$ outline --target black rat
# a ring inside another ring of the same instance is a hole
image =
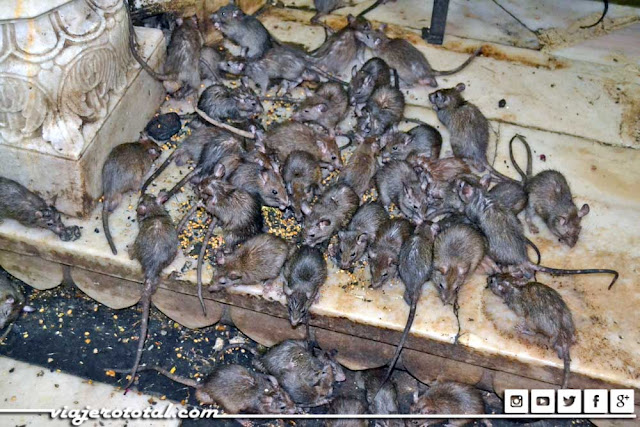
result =
[[[505,273],[488,277],[488,286],[492,292],[502,298],[509,308],[522,318],[523,323],[518,327],[518,332],[529,335],[539,334],[545,337],[564,363],[564,373],[562,388],[567,388],[570,371],[570,347],[575,341],[575,328],[571,312],[559,293],[549,286],[536,282],[532,282],[522,285],[521,281]]]
[[[391,70],[385,61],[377,57],[370,58],[358,71],[357,65],[352,66],[351,81],[348,89],[349,103],[356,107],[356,113],[359,115],[361,109],[368,100],[376,88],[390,85],[391,81]]]
[[[229,39],[242,48],[242,55],[250,59],[257,59],[263,56],[273,45],[273,41],[269,33],[262,23],[254,16],[245,14],[232,0],[230,3],[222,7],[210,16],[215,28],[219,30]]]
[[[308,97],[299,105],[297,110],[292,116],[292,120],[303,122],[310,122],[315,123],[331,133],[334,133],[336,126],[343,120],[346,115],[348,107],[348,100],[347,93],[340,84],[333,82],[322,83],[315,93]]]
[[[390,161],[377,171],[375,178],[376,187],[378,192],[380,202],[387,207],[393,202],[400,211],[409,219],[419,224],[426,218],[427,208],[427,198],[424,192],[426,185],[420,183],[417,175],[407,162],[399,161]]]
[[[365,391],[365,395],[368,405],[369,412],[373,414],[380,414],[387,415],[399,413],[396,384],[392,381],[388,381],[383,384],[386,371],[384,368],[378,368],[359,371],[356,375],[356,384]],[[374,427],[403,427],[405,423],[401,419],[380,419],[373,422]]]
[[[389,219],[388,213],[380,203],[376,202],[370,202],[360,206],[352,218],[347,228],[338,232],[340,251],[340,268],[346,270],[352,269],[355,263],[361,259],[367,252],[368,247],[374,242],[377,233],[382,224]]]
[[[65,226],[62,221],[60,214],[53,205],[48,205],[42,197],[23,186],[17,182],[7,178],[0,177],[0,222],[6,219],[12,219],[27,227],[48,229],[58,236],[63,241],[74,241],[80,238],[81,233],[78,226]]]
[[[137,207],[137,220],[139,228],[131,253],[131,259],[136,259],[141,265],[144,276],[144,287],[140,301],[143,309],[137,351],[135,361],[130,373],[130,378],[127,388],[134,382],[136,373],[141,359],[146,339],[151,299],[159,284],[162,270],[171,264],[177,255],[180,243],[176,230],[169,214],[159,202],[152,195],[142,195]]]
[[[385,163],[391,160],[406,160],[410,155],[425,159],[439,159],[442,143],[442,137],[439,131],[430,125],[425,124],[416,126],[406,133],[402,133],[390,131],[386,133],[396,133],[396,137],[385,134],[383,137],[387,142],[383,144],[384,148],[382,155],[382,159]]]
[[[397,124],[402,120],[404,112],[405,104],[404,96],[400,90],[394,87],[388,86],[382,86],[375,89],[362,110],[362,115],[358,118],[357,127],[359,130],[370,136],[380,136]]]
[[[369,264],[371,275],[371,287],[375,289],[381,287],[396,276],[398,263],[398,256],[403,244],[414,231],[414,224],[403,218],[392,218],[382,223],[377,232],[374,242],[370,245],[368,250]]]
[[[236,187],[243,189],[254,195],[259,197],[264,205],[278,208],[283,211],[288,207],[290,203],[282,176],[276,171],[272,169],[263,167],[259,164],[251,162],[245,162],[238,167],[229,178],[229,182]]]
[[[197,106],[195,110],[202,120],[215,126],[249,139],[255,139],[256,129],[249,132],[230,125],[227,121],[246,124],[249,123],[249,119],[253,119],[262,113],[264,109],[259,99],[249,88],[242,85],[232,90],[221,84],[213,84],[205,89],[200,95]]]
[[[369,29],[371,25],[365,18],[347,15],[347,25],[336,33],[332,35],[317,49],[312,54],[311,60],[318,66],[328,72],[334,74],[339,74],[357,58],[364,63],[364,45],[357,40],[355,36],[356,31]]]
[[[360,199],[356,193],[346,184],[337,183],[330,186],[322,193],[316,203],[310,207],[307,203],[303,203],[301,209],[305,216],[304,222],[305,226],[303,234],[304,243],[310,246],[314,246],[329,240],[335,232],[348,224],[360,203]]]
[[[413,414],[435,415],[440,414],[484,414],[484,403],[481,392],[470,385],[449,381],[437,381],[428,388],[425,392],[420,394],[416,391],[414,394],[414,401],[409,412]],[[443,419],[413,419],[409,425],[420,426],[436,425],[444,421]],[[448,425],[460,427],[470,422],[468,419],[449,419]]]
[[[321,184],[322,174],[319,161],[314,155],[306,151],[294,150],[287,157],[283,169],[283,177],[287,191],[290,197],[291,206],[293,209],[296,220],[300,222],[303,217],[301,207],[303,202],[311,203]]]
[[[285,280],[283,288],[286,297],[290,323],[294,328],[305,320],[308,324],[309,316],[309,309],[316,299],[319,289],[325,282],[327,278],[327,265],[323,255],[319,249],[309,246],[303,245],[294,252],[284,266],[284,276]]]
[[[103,199],[102,220],[104,233],[113,255],[117,255],[117,250],[109,229],[109,216],[120,204],[124,195],[129,192],[139,190],[144,178],[150,170],[153,163],[160,155],[160,148],[150,140],[143,140],[139,142],[125,143],[114,147],[106,158],[102,168],[102,195]]]
[[[329,413],[332,414],[346,415],[344,418],[332,419],[327,420],[326,425],[329,427],[367,427],[368,423],[366,419],[359,419],[349,418],[348,415],[362,414],[366,414],[368,413],[366,405],[362,400],[350,397],[338,397],[332,401],[329,407]]]
[[[454,69],[445,71],[434,70],[430,65],[425,56],[410,43],[406,40],[401,38],[389,38],[385,34],[386,25],[382,24],[378,30],[370,29],[356,32],[356,38],[373,51],[374,56],[381,58],[394,67],[397,71],[401,82],[406,86],[413,86],[417,84],[437,87],[436,76],[441,76],[454,74],[460,71],[470,64],[474,58],[483,51],[479,49],[463,63],[458,67]]]
[[[345,0],[314,0],[314,5],[316,12],[312,18],[311,18],[310,22],[315,25],[319,24],[331,32],[334,32],[329,26],[319,20],[320,18],[329,14],[334,10],[345,6]]]

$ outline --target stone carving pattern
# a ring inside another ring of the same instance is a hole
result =
[[[126,74],[133,60],[128,49],[129,34],[126,12],[122,0],[75,0],[37,18],[13,22],[0,22],[0,143],[18,146],[25,145],[27,140],[42,139],[50,143],[57,152],[79,151],[84,145],[83,124],[99,120],[106,115],[111,97],[124,89],[127,83]]]

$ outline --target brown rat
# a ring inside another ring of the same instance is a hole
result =
[[[6,328],[0,337],[1,342],[9,333],[13,323],[19,316],[22,310],[28,311],[25,305],[25,298],[20,289],[11,282],[8,278],[3,275],[0,275],[0,331]]]
[[[383,162],[387,162],[390,160],[405,160],[411,155],[427,159],[439,159],[442,143],[442,137],[439,131],[430,125],[425,124],[414,127],[406,134],[402,134],[403,138],[388,138],[389,143],[384,144],[384,150],[382,156]]]
[[[339,148],[334,139],[327,136],[313,129],[309,126],[293,121],[288,121],[280,124],[269,130],[264,141],[265,148],[275,151],[280,162],[284,163],[291,152],[299,150],[308,152],[320,161],[321,166],[331,170],[342,168],[342,161]]]
[[[388,381],[383,384],[386,370],[383,368],[371,369],[363,371],[359,371],[356,375],[358,387],[364,389],[369,411],[370,413],[387,415],[399,413],[399,405],[398,407],[396,384],[392,381]],[[374,427],[404,427],[404,421],[397,419],[381,419],[374,422]]]
[[[309,22],[315,25],[320,24],[328,30],[332,32],[334,31],[330,27],[319,20],[320,18],[329,14],[334,10],[345,6],[345,0],[314,0],[314,5],[316,12]]]
[[[362,17],[355,17],[350,14],[347,17],[347,25],[336,33],[332,35],[317,49],[312,54],[312,61],[321,68],[330,73],[339,74],[357,58],[363,62],[365,46],[355,38],[356,31],[369,29],[371,25],[369,21]]]
[[[389,219],[389,215],[381,204],[376,202],[370,202],[360,206],[355,213],[347,228],[338,232],[340,249],[340,268],[347,270],[352,269],[355,263],[361,259],[367,252],[367,248],[374,242],[377,233],[382,224]]]
[[[459,72],[472,62],[475,57],[481,53],[480,48],[462,64],[458,67],[454,69],[446,71],[433,70],[430,65],[425,56],[408,41],[400,38],[396,39],[387,37],[384,33],[387,25],[382,25],[379,30],[370,29],[356,32],[356,38],[372,50],[375,56],[381,58],[394,67],[397,71],[401,81],[406,86],[413,86],[417,84],[437,87],[436,76],[450,75]]]
[[[310,207],[307,203],[303,203],[301,209],[305,216],[304,222],[305,224],[303,235],[304,243],[310,246],[314,246],[329,240],[335,232],[348,224],[359,205],[360,200],[357,194],[346,184],[337,183],[327,188],[320,196],[316,203]]]
[[[366,138],[361,141],[352,153],[348,160],[346,165],[340,173],[339,181],[349,185],[361,198],[373,185],[373,178],[377,171],[378,164],[377,155],[380,149],[378,142],[373,138]]]
[[[153,163],[160,155],[160,148],[150,140],[143,140],[139,142],[125,143],[114,147],[106,158],[102,168],[102,194],[103,198],[102,221],[105,236],[113,254],[117,255],[117,250],[109,229],[109,216],[120,204],[124,195],[129,192],[139,190],[144,178],[150,170]]]
[[[80,238],[80,229],[76,226],[65,226],[62,221],[60,214],[53,205],[49,205],[37,194],[29,190],[17,182],[7,178],[0,177],[0,222],[5,219],[12,219],[17,221],[24,226],[28,227],[48,229],[57,235],[63,241],[74,241]]]
[[[482,169],[486,168],[501,181],[515,181],[495,170],[487,161],[487,152],[489,140],[489,123],[478,107],[464,99],[460,93],[467,87],[462,83],[458,83],[455,87],[440,90],[430,93],[429,98],[439,119],[447,128],[450,134],[450,142],[455,157],[468,160],[476,167]]]
[[[254,195],[259,197],[264,205],[273,207],[277,207],[281,210],[285,210],[289,205],[289,200],[283,179],[278,172],[255,163],[249,162],[245,162],[238,167],[229,178],[229,182],[236,187],[241,188]]]
[[[349,415],[366,414],[368,413],[366,405],[362,400],[348,397],[339,397],[332,401],[329,407],[329,413],[332,414]],[[327,420],[326,425],[330,427],[367,427],[369,422],[365,419],[356,419],[345,417],[346,418],[332,419]]]
[[[393,202],[402,213],[409,219],[419,224],[426,218],[427,208],[427,198],[424,192],[426,185],[420,183],[417,175],[408,163],[400,161],[390,161],[377,171],[375,176],[375,180],[380,202],[387,208]]]
[[[346,115],[348,107],[348,100],[347,93],[340,84],[333,82],[328,82],[322,84],[315,92],[314,94],[308,97],[299,105],[297,110],[292,116],[292,120],[303,122],[311,122],[319,125],[329,132],[333,132],[338,124],[343,120]]]
[[[327,264],[321,251],[315,248],[304,245],[297,249],[286,263],[284,267],[284,274],[285,282],[283,288],[285,294],[287,298],[287,304],[290,322],[294,328],[303,321],[308,321],[309,316],[308,312],[310,307],[316,299],[320,287],[325,283],[327,276]]]
[[[278,277],[289,253],[289,248],[286,241],[272,234],[264,233],[251,237],[229,255],[219,255],[216,259],[217,265],[209,289],[213,292],[230,286],[251,285],[260,284]]]
[[[549,286],[535,282],[530,282],[524,285],[518,280],[506,274],[501,274],[488,277],[488,286],[493,293],[501,297],[510,309],[523,319],[523,324],[518,328],[519,332],[526,334],[540,334],[549,340],[550,345],[564,362],[564,373],[562,388],[567,388],[570,371],[570,347],[575,341],[575,328],[570,310],[558,292]]]
[[[298,412],[290,397],[279,385],[276,379],[272,376],[254,372],[240,365],[234,364],[229,364],[218,366],[200,382],[193,379],[178,376],[165,369],[155,366],[143,366],[138,370],[154,370],[166,377],[180,384],[195,388],[195,397],[201,405],[212,405],[216,404],[222,407],[225,412],[231,414],[294,414]]]
[[[427,391],[421,394],[414,392],[414,402],[411,407],[411,414],[417,414],[433,415],[440,414],[484,414],[484,404],[481,393],[473,387],[466,384],[449,381],[439,381],[431,385]],[[425,426],[438,424],[444,421],[443,419],[429,419],[425,420],[415,419],[409,424],[415,426]],[[460,426],[467,424],[471,420],[461,419],[448,419],[449,425]]]
[[[264,109],[258,97],[248,88],[243,85],[235,88],[232,90],[221,84],[213,84],[205,89],[200,95],[197,106],[195,110],[202,120],[215,126],[236,134],[243,137],[252,139],[255,138],[255,129],[249,132],[230,125],[226,122],[231,122],[247,124],[249,119],[255,118],[262,113]]]
[[[375,289],[381,287],[396,276],[398,261],[398,255],[403,244],[414,231],[414,224],[403,218],[391,218],[383,223],[379,228],[374,242],[370,245],[368,250],[369,264],[371,275],[371,287]]]
[[[294,150],[288,155],[283,168],[283,177],[294,213],[296,220],[300,222],[303,217],[301,207],[303,202],[311,203],[321,184],[322,174],[318,160],[314,155],[306,151]]]
[[[383,86],[376,88],[366,103],[362,110],[362,114],[358,119],[357,128],[367,135],[376,136],[380,136],[393,126],[398,124],[402,120],[404,112],[405,104],[404,96],[400,90],[394,87],[388,86]]]
[[[391,71],[388,64],[382,58],[374,57],[370,59],[358,70],[355,64],[352,69],[352,78],[348,89],[349,101],[351,105],[356,106],[356,111],[359,112],[361,108],[368,100],[376,88],[383,86],[387,86],[391,84]]]
[[[223,6],[210,16],[215,28],[222,32],[224,36],[242,48],[242,55],[250,59],[257,59],[262,57],[268,50],[272,48],[273,44],[270,34],[261,22],[254,16],[245,14],[240,8],[231,1],[228,5]]]
[[[583,269],[577,270],[557,269],[533,264],[528,257],[526,246],[527,240],[524,235],[523,227],[513,212],[492,200],[483,188],[464,180],[459,180],[459,196],[465,205],[465,215],[478,226],[487,239],[487,255],[497,263],[516,272],[524,273],[526,277],[532,277],[532,272],[539,271],[554,275],[593,274],[605,273],[614,275],[613,279],[609,286],[609,290],[618,278],[618,272],[608,269]]]
[[[159,284],[161,271],[171,264],[177,255],[180,244],[177,233],[170,216],[164,208],[152,195],[142,195],[137,207],[137,218],[139,229],[132,249],[131,254],[141,265],[144,276],[144,287],[140,301],[143,308],[138,346],[135,361],[130,374],[130,379],[127,388],[133,383],[142,355],[146,339],[151,299]]]
[[[424,287],[430,279],[432,274],[433,260],[433,250],[435,227],[428,223],[426,223],[417,228],[415,234],[406,239],[402,245],[398,258],[398,272],[402,281],[405,285],[404,298],[405,302],[409,305],[409,312],[406,324],[395,352],[389,364],[386,374],[376,395],[378,394],[391,375],[409,334],[415,315],[418,301]]]

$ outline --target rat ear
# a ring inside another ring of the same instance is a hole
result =
[[[223,252],[221,252],[215,257],[216,264],[220,265],[224,265],[226,260]]]
[[[584,203],[578,212],[578,217],[581,218],[585,216],[590,212],[590,208],[588,204]]]
[[[356,76],[357,72],[357,65],[354,65],[352,68],[351,72],[352,78]]]
[[[378,46],[382,43],[382,39],[380,37],[376,37],[374,40],[374,46]]]
[[[324,154],[328,153],[329,151],[329,147],[327,141],[321,139],[317,139],[319,140],[316,140],[316,144],[320,151]]]
[[[366,244],[368,241],[368,236],[366,233],[362,233],[358,235],[357,240],[357,244],[362,245]]]
[[[224,177],[226,170],[225,166],[223,164],[219,163],[215,166],[214,171],[214,176],[219,179],[223,177]]]
[[[567,217],[565,216],[559,216],[558,219],[559,224],[562,226],[566,225],[567,221]]]
[[[147,211],[147,206],[143,204],[139,204],[137,208],[137,214],[141,215],[145,215]]]
[[[440,231],[440,227],[438,223],[432,223],[430,227],[432,237],[435,237]]]
[[[303,214],[307,216],[310,215],[311,211],[311,209],[307,202],[306,201],[301,204],[301,210]]]
[[[283,291],[285,295],[290,296],[292,295],[293,291],[288,285],[289,284],[285,283],[283,285]]]
[[[466,202],[464,203],[469,203],[474,194],[475,189],[469,184],[463,181],[460,182],[459,191],[459,195],[462,201]]]
[[[465,90],[466,88],[465,84],[463,83],[459,83],[455,86],[455,90],[459,92],[461,92]]]
[[[319,104],[316,107],[318,110],[319,111],[322,113],[326,112],[328,108],[327,104],[323,103]]]
[[[406,197],[412,197],[414,196],[412,188],[404,184],[403,185],[403,190]]]
[[[331,224],[331,222],[329,220],[325,219],[319,222],[320,227],[323,228],[329,227]]]
[[[480,181],[480,185],[486,190],[489,186],[491,182],[491,175],[489,174],[487,174],[483,176]]]
[[[260,174],[260,178],[262,182],[266,184],[266,183],[268,180],[268,174],[267,170],[262,170]]]
[[[40,219],[41,218],[44,216],[43,212],[41,210],[37,210],[34,214],[35,214],[36,218]]]

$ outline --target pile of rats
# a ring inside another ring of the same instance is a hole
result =
[[[441,155],[443,140],[439,130],[423,122],[404,118],[405,98],[402,89],[420,86],[437,87],[436,77],[456,73],[474,60],[480,49],[454,70],[435,71],[422,53],[406,40],[385,35],[385,24],[376,28],[363,15],[385,0],[379,0],[357,16],[348,15],[346,27],[329,34],[323,44],[311,53],[277,40],[254,15],[247,15],[232,2],[211,15],[209,23],[223,34],[226,49],[206,45],[197,18],[156,19],[169,28],[167,57],[162,74],[153,71],[137,54],[133,30],[130,45],[133,55],[177,99],[196,93],[195,114],[178,116],[175,112],[154,117],[139,141],[118,145],[109,155],[102,168],[104,233],[114,255],[118,250],[109,230],[109,216],[128,192],[142,191],[137,208],[138,233],[129,255],[140,262],[144,274],[143,311],[137,353],[127,387],[133,383],[138,370],[154,369],[185,385],[193,386],[202,404],[217,402],[229,413],[298,413],[325,404],[332,413],[366,413],[370,411],[393,411],[389,380],[412,325],[423,288],[434,285],[442,301],[458,314],[458,292],[476,271],[487,274],[487,287],[524,321],[521,333],[541,335],[565,363],[563,387],[568,387],[571,348],[576,336],[571,313],[557,290],[535,281],[537,271],[552,275],[611,274],[615,283],[619,273],[606,269],[567,270],[540,265],[540,252],[526,236],[518,215],[522,210],[531,233],[538,233],[532,218],[539,217],[562,244],[575,247],[589,206],[576,207],[565,175],[552,169],[532,174],[531,150],[525,138],[516,134],[510,142],[511,161],[522,177],[517,181],[496,171],[488,161],[489,122],[479,108],[464,98],[465,84],[433,91],[428,98],[450,136],[452,156]],[[197,292],[206,315],[201,274],[205,263],[212,262],[215,270],[207,291],[217,293],[238,285],[265,285],[280,278],[292,326],[306,325],[307,341],[286,341],[255,357],[255,372],[239,365],[222,365],[203,381],[179,378],[159,367],[139,366],[145,345],[151,298],[158,286],[163,269],[173,262],[180,248],[179,234],[198,209],[210,217],[197,262]],[[368,259],[372,289],[382,289],[398,277],[405,287],[404,300],[411,309],[400,342],[387,368],[363,374],[370,390],[366,402],[332,399],[332,383],[345,379],[333,353],[315,347],[309,333],[310,310],[327,278],[328,262],[349,271]],[[75,236],[42,200],[10,180],[0,179],[0,192],[25,201],[21,204],[3,205],[9,197],[0,197],[0,215],[29,225],[47,227],[68,241]],[[482,412],[482,402],[475,389],[458,383],[438,382],[416,398],[410,410],[417,414]],[[277,209],[300,224],[303,231],[289,241],[268,232],[262,213],[263,206]],[[260,119],[265,112],[262,102],[280,98],[297,105],[290,118],[266,127]],[[192,186],[196,200],[176,226],[164,205],[186,185]],[[192,167],[174,187],[150,194],[155,180],[171,164]],[[191,132],[155,171],[152,166],[161,153],[159,144],[177,134],[185,123]],[[529,153],[525,171],[515,162],[512,147],[517,140]],[[317,11],[313,23],[343,2],[315,0]],[[208,252],[208,244],[219,227],[224,244]],[[291,91],[302,84],[307,95],[304,99],[289,98]],[[398,129],[402,122],[418,123],[406,133]],[[528,247],[538,252],[538,263],[529,258]],[[351,118],[350,130],[343,126]]]

